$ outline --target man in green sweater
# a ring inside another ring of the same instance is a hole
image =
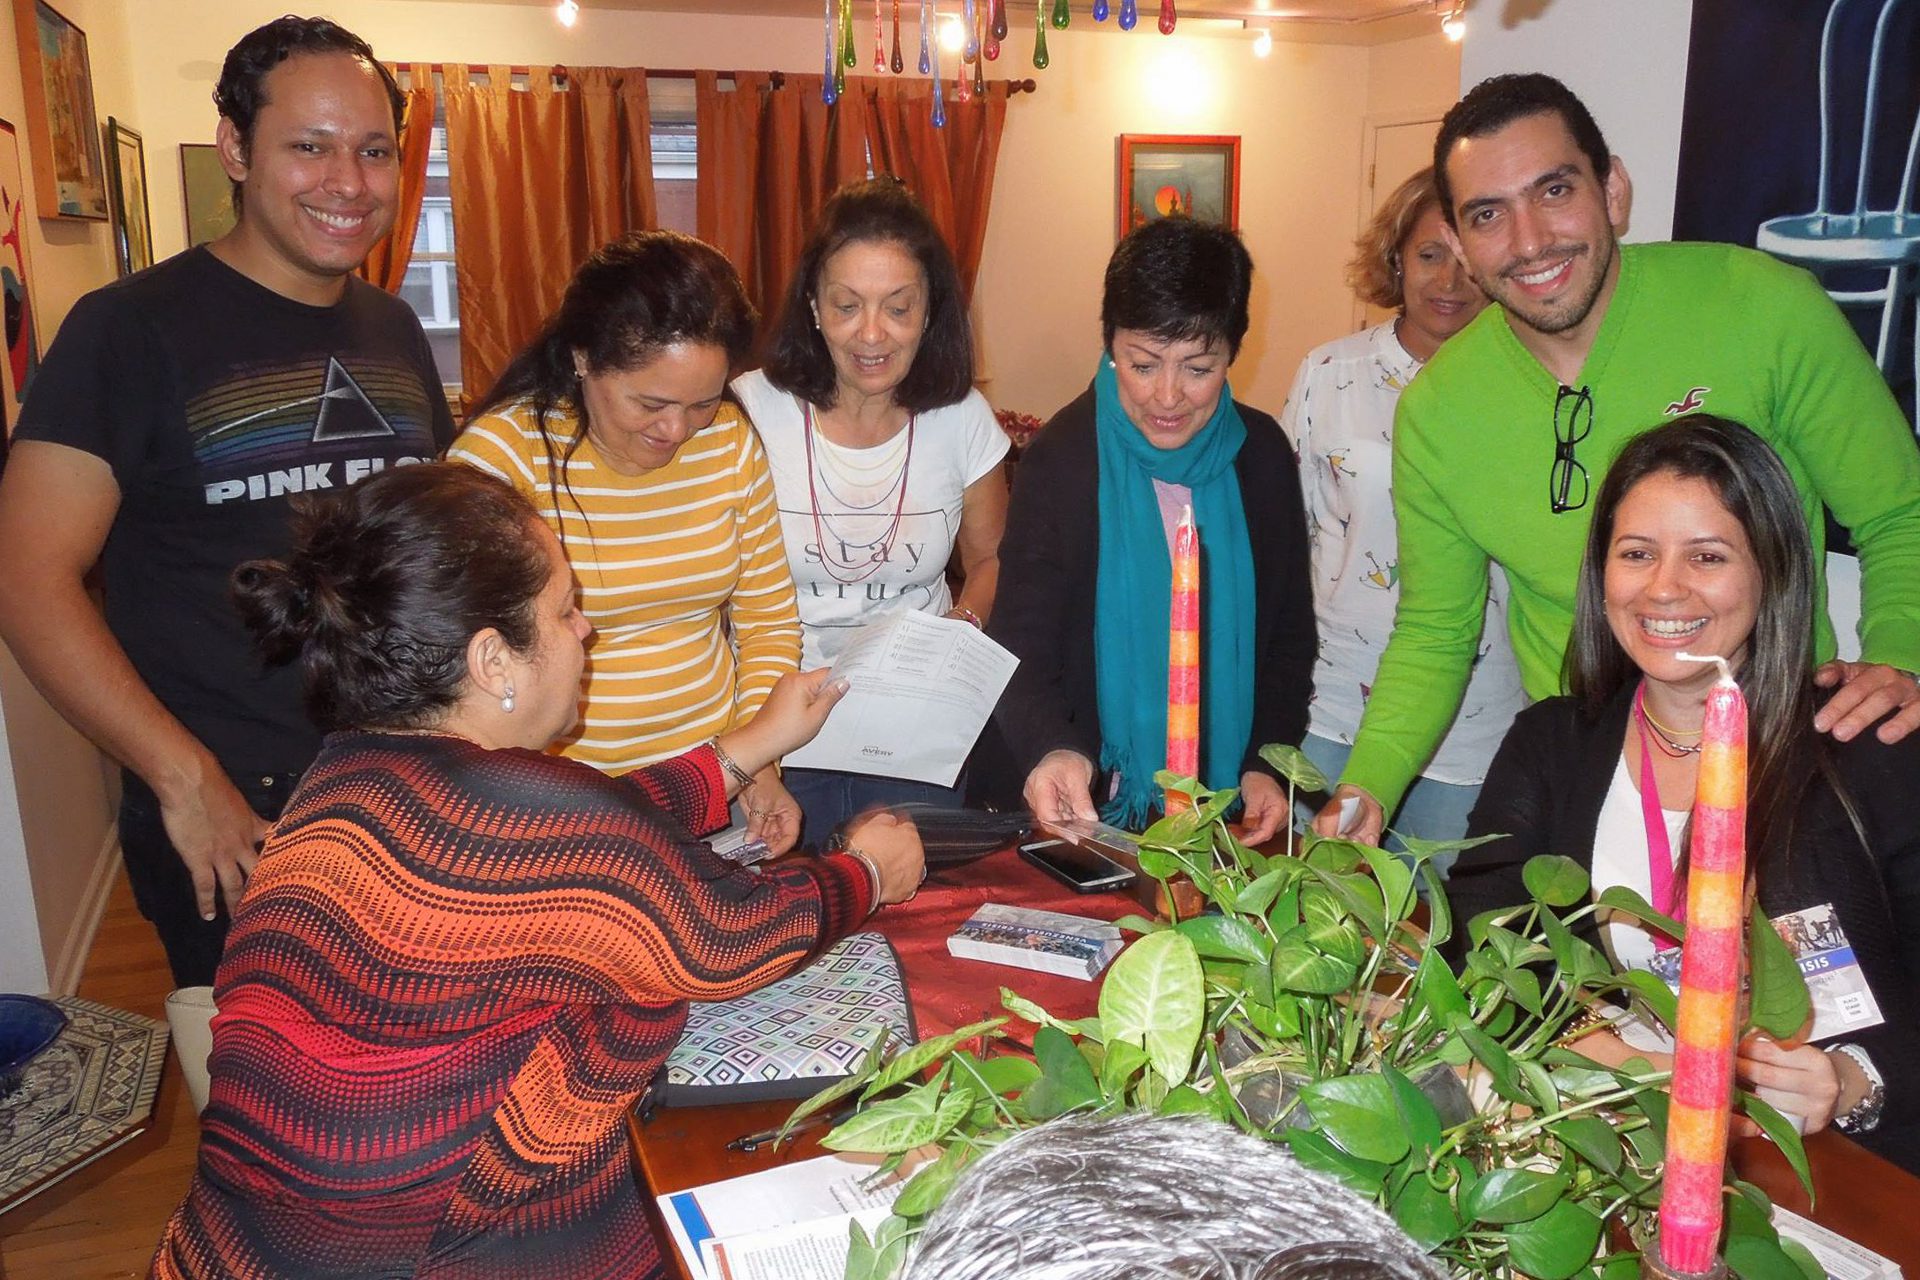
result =
[[[1583,104],[1547,75],[1506,75],[1481,83],[1449,112],[1436,141],[1436,178],[1454,249],[1496,303],[1444,346],[1400,399],[1394,431],[1394,503],[1398,524],[1402,598],[1345,774],[1315,828],[1377,844],[1383,821],[1446,731],[1466,684],[1482,621],[1489,563],[1499,563],[1511,584],[1510,631],[1525,685],[1534,699],[1558,694],[1589,517],[1588,500],[1620,448],[1634,435],[1677,415],[1703,410],[1746,423],[1772,444],[1797,482],[1822,565],[1823,502],[1849,531],[1862,559],[1861,663],[1838,662],[1822,599],[1818,608],[1819,683],[1836,688],[1815,721],[1842,741],[1873,726],[1890,743],[1920,724],[1920,459],[1908,424],[1854,332],[1811,275],[1752,250],[1716,243],[1620,246],[1632,188]]]

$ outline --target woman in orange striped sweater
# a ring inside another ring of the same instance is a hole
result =
[[[236,572],[236,595],[265,656],[302,665],[311,713],[331,733],[263,849],[218,970],[210,1087],[195,1177],[152,1266],[157,1277],[515,1277],[520,1280],[655,1277],[662,1269],[621,1121],[684,1027],[688,1001],[730,999],[802,967],[883,904],[910,896],[923,872],[913,827],[879,816],[853,832],[848,853],[737,869],[694,837],[723,823],[733,769],[753,770],[809,739],[839,694],[817,674],[784,676],[753,721],[681,757],[614,778],[542,750],[573,724],[586,630],[559,543],[526,503],[501,483],[467,468],[432,463],[383,474],[308,509],[286,562],[253,562]]]
[[[558,311],[487,394],[448,455],[501,477],[528,497],[560,539],[580,581],[583,611],[596,632],[584,684],[582,719],[557,749],[605,771],[619,772],[670,757],[750,719],[782,673],[798,669],[802,635],[766,455],[743,414],[724,399],[729,372],[747,356],[755,315],[732,265],[716,249],[675,232],[653,231],[627,235],[594,254],[577,272]],[[799,811],[770,764],[741,795],[750,828],[782,853],[799,835]]]

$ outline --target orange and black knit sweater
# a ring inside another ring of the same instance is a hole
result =
[[[846,856],[785,861],[761,872],[732,867],[690,836],[725,823],[724,791],[714,754],[705,748],[617,779],[559,758],[518,750],[489,751],[454,737],[347,733],[331,736],[277,825],[236,915],[216,988],[212,1078],[194,1182],[163,1237],[152,1271],[159,1277],[514,1277],[520,1280],[653,1277],[661,1268],[621,1120],[682,1032],[688,1001],[730,999],[801,967],[863,920],[873,903],[864,868]]]

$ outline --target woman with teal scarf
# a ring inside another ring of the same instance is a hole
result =
[[[1102,818],[1138,831],[1160,802],[1152,776],[1165,762],[1171,528],[1190,504],[1202,547],[1201,782],[1242,790],[1246,838],[1257,843],[1275,836],[1286,818],[1283,789],[1256,753],[1265,742],[1297,743],[1305,729],[1315,645],[1305,526],[1292,450],[1272,417],[1233,401],[1227,375],[1247,328],[1251,261],[1237,233],[1178,217],[1148,224],[1122,239],[1107,267],[1102,310],[1104,349],[1089,390],[1061,411],[1035,439],[1020,461],[1003,541],[1000,591],[990,632],[1022,659],[995,716],[1024,779],[1024,800],[1040,821]]]

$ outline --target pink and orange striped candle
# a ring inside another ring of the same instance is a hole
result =
[[[1686,935],[1683,947],[1674,1062],[1660,1217],[1660,1260],[1673,1272],[1696,1276],[1713,1271],[1724,1212],[1723,1189],[1742,980],[1747,789],[1747,707],[1723,659],[1720,676],[1707,695],[1689,855]]]
[[[1200,618],[1200,581],[1199,542],[1190,504],[1183,511],[1173,537],[1170,617],[1166,769],[1182,777],[1195,777],[1199,774]],[[1169,791],[1164,798],[1167,813],[1187,804],[1185,795]]]

